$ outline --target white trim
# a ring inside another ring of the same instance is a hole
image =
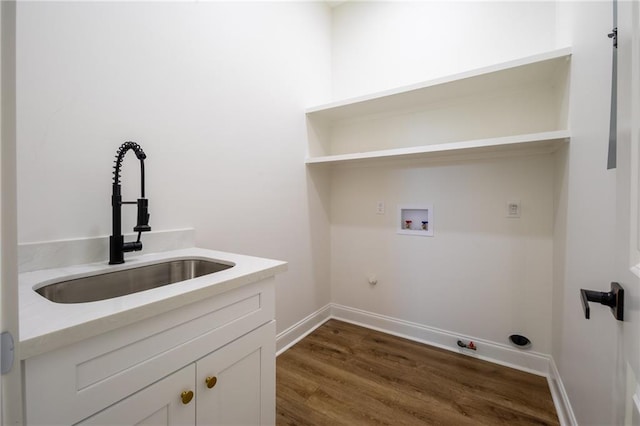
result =
[[[569,398],[556,365],[552,357],[550,360],[550,364],[548,382],[552,397],[561,426],[576,426],[578,423],[570,403]]]
[[[321,308],[280,333],[276,337],[276,356],[278,356],[294,345],[332,317],[331,314],[331,304],[328,304]]]

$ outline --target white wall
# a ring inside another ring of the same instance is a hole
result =
[[[329,302],[327,215],[316,206],[324,184],[307,178],[303,162],[306,150],[304,108],[327,98],[330,88],[330,11],[323,3],[127,2],[20,2],[18,6],[18,202],[20,243],[107,235],[111,232],[110,200],[112,161],[117,147],[126,140],[138,141],[146,151],[147,195],[150,201],[151,226],[155,231],[195,226],[197,246],[280,259],[290,261],[289,271],[278,279],[277,300],[278,330],[283,329]],[[122,179],[125,197],[138,197],[138,163],[132,154],[126,159]],[[132,229],[135,208],[124,209],[124,230]]]
[[[461,334],[509,345],[508,336],[514,333],[525,334],[533,343],[531,350],[548,354],[551,350],[552,226],[553,164],[549,155],[531,157],[452,163],[372,168],[356,168],[334,172],[332,183],[332,300],[337,303]],[[397,235],[398,218],[396,206],[404,204],[427,204],[433,203],[433,237]],[[518,219],[506,218],[506,203],[512,199],[522,200],[522,216]],[[375,207],[378,200],[385,201],[386,215],[376,215]],[[371,273],[378,277],[378,284],[372,287],[366,280]]]
[[[551,321],[553,234],[553,157],[546,155],[528,158],[450,163],[420,164],[337,170],[332,175],[331,220],[332,300],[337,303],[494,342],[508,344],[508,336],[517,331],[533,340],[532,350],[549,354],[551,350]],[[555,48],[555,7],[552,3],[529,2],[353,2],[339,6],[333,10],[333,92],[335,97],[345,97],[417,82],[525,56]],[[434,203],[435,236],[430,238],[395,235],[397,204]],[[523,212],[521,219],[505,218],[506,203],[512,199],[521,199]],[[384,201],[388,209],[386,215],[375,215],[376,201]],[[366,277],[376,273],[380,282],[374,287],[368,285]]]
[[[334,98],[339,99],[413,83],[534,54],[553,48],[555,40],[555,2],[525,1],[427,1],[423,2],[383,1],[379,2],[348,2],[334,9],[333,14],[332,89]]]

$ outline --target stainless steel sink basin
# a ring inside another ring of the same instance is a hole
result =
[[[182,259],[134,268],[53,283],[34,290],[52,302],[61,303],[79,303],[103,300],[143,291],[221,271],[233,267],[233,265],[198,259]]]

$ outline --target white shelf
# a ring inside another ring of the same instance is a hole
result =
[[[313,165],[319,164],[330,165],[344,164],[369,161],[382,160],[413,159],[430,159],[467,156],[473,158],[489,155],[545,154],[553,152],[559,148],[561,144],[570,141],[570,132],[566,130],[486,139],[437,144],[405,148],[374,151],[359,153],[311,157],[306,160],[306,164]]]
[[[491,66],[368,95],[317,106],[307,110],[309,155],[305,164],[350,164],[356,162],[405,159],[460,158],[552,152],[571,137],[567,128],[569,77],[571,48],[564,48]]]
[[[447,98],[462,96],[475,93],[479,87],[485,90],[495,88],[495,86],[514,86],[537,80],[545,80],[553,77],[558,67],[567,62],[571,55],[571,48],[567,47],[490,66],[375,93],[333,102],[313,107],[307,109],[306,115],[332,121],[352,118],[410,107],[415,104],[422,104]]]

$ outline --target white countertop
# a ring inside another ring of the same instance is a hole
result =
[[[19,275],[20,357],[26,359],[88,338],[145,319],[236,288],[268,278],[287,270],[287,262],[196,248],[185,249],[128,257],[122,265],[109,265],[105,262],[28,272]],[[232,268],[189,280],[115,298],[93,302],[70,304],[53,303],[37,293],[33,289],[53,282],[148,265],[172,259],[195,258],[236,264]]]

